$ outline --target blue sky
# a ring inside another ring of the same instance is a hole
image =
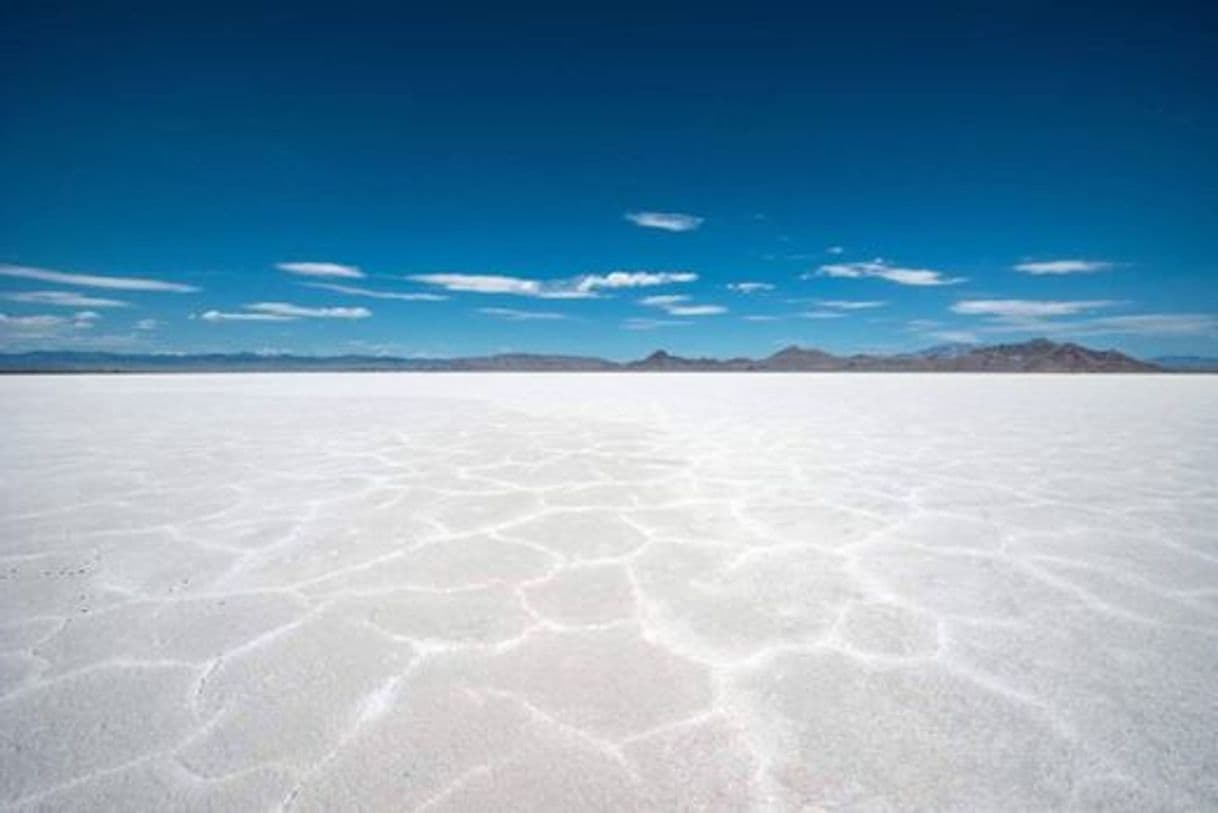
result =
[[[694,5],[523,6],[445,10],[353,2],[317,10],[292,5],[45,3],[6,3],[0,14],[4,124],[0,137],[0,348],[466,355],[511,350],[635,357],[659,347],[686,354],[763,355],[791,342],[836,351],[900,351],[950,341],[1008,341],[1044,335],[1142,354],[1218,352],[1218,18],[1202,4],[988,4],[754,5],[729,11]]]

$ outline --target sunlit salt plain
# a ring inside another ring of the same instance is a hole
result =
[[[1,378],[0,649],[0,805],[26,810],[391,810],[1214,809],[1218,804],[1218,378],[1197,376],[302,374]]]

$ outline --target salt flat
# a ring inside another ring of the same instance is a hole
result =
[[[13,810],[388,810],[1215,809],[1218,793],[1218,377],[1094,376],[348,374],[121,377],[8,377],[0,380],[0,805]]]

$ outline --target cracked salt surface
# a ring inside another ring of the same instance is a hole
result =
[[[0,808],[12,810],[395,810],[1216,809],[1218,793],[1218,377],[927,376],[923,375],[459,375],[12,376],[0,379]]]

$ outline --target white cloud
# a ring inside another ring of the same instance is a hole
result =
[[[756,322],[767,322],[780,321],[783,317],[775,315],[754,314],[756,315],[746,315],[742,317],[745,321]]]
[[[157,329],[160,324],[157,319],[148,318],[137,320],[134,326],[136,330],[145,331],[149,331]]]
[[[544,299],[587,299],[598,298],[602,289],[620,289],[656,286],[697,281],[698,275],[691,272],[616,271],[605,274],[588,274],[574,279],[558,280],[543,280],[502,275],[465,274],[461,273],[439,273],[412,275],[407,279],[457,292],[523,296]]]
[[[580,291],[590,291],[600,288],[616,289],[621,288],[647,287],[678,283],[695,282],[699,275],[689,272],[618,271],[602,275],[586,275],[577,282],[576,289]]]
[[[282,262],[276,264],[276,268],[285,272],[301,276],[347,278],[354,279],[363,278],[367,276],[357,267],[329,262]]]
[[[675,316],[694,316],[719,315],[727,312],[727,308],[722,306],[714,305],[676,305],[665,308],[666,312]]]
[[[1107,300],[1050,301],[1042,300],[961,300],[952,305],[950,310],[955,313],[965,315],[981,315],[1012,319],[1049,317],[1074,315],[1099,308],[1111,306],[1118,303]]]
[[[728,312],[726,307],[715,305],[707,305],[687,304],[691,297],[684,295],[657,295],[640,299],[639,303],[646,306],[660,308],[670,315],[677,316],[695,316],[718,315]]]
[[[831,264],[820,266],[815,275],[840,278],[879,278],[898,284],[912,286],[939,286],[956,284],[966,281],[961,277],[949,277],[937,270],[907,268],[891,266],[881,258],[870,262]]]
[[[414,301],[442,301],[449,298],[440,294],[420,292],[413,293],[384,291],[340,284],[311,282],[303,284],[309,287],[331,291],[350,295],[389,300]]]
[[[654,295],[639,300],[640,304],[647,306],[664,308],[688,301],[690,297],[686,295]]]
[[[826,247],[826,253],[833,255],[839,255],[843,254],[845,250],[844,247],[837,245]]]
[[[7,330],[38,332],[61,327],[68,324],[70,320],[62,316],[50,315],[12,316],[0,312],[0,324]]]
[[[839,311],[825,310],[818,310],[800,313],[799,317],[810,319],[829,319],[844,318],[845,314]]]
[[[844,310],[858,310],[879,308],[884,306],[888,303],[881,301],[838,300],[828,300],[818,299],[813,301],[818,305],[824,308],[828,308]]]
[[[738,293],[746,294],[750,294],[772,290],[776,287],[772,284],[761,282],[739,282],[726,284],[728,289]]]
[[[554,312],[526,311],[508,308],[486,307],[477,309],[480,313],[512,321],[555,320],[564,320],[568,318],[565,314]]]
[[[198,318],[209,322],[247,321],[256,322],[282,322],[295,321],[296,317],[276,315],[267,313],[239,312],[224,312],[216,310],[208,310],[199,315]]]
[[[0,337],[7,339],[20,339],[50,337],[57,336],[68,330],[78,330],[91,328],[101,318],[98,313],[91,311],[82,311],[70,316],[44,314],[21,316],[16,316],[0,313]]]
[[[10,294],[5,297],[10,300],[24,303],[56,306],[86,308],[112,308],[129,306],[127,302],[119,300],[89,296],[71,291],[30,291]]]
[[[37,268],[7,265],[0,265],[0,276],[15,278],[36,280],[59,284],[120,290],[168,292],[192,292],[200,290],[195,286],[153,279],[76,274]]]
[[[248,311],[275,316],[293,318],[314,318],[359,319],[367,318],[372,315],[370,310],[362,307],[308,307],[282,302],[261,302],[243,306]]]
[[[668,212],[641,211],[626,213],[624,217],[631,222],[641,227],[659,229],[672,232],[683,232],[695,230],[704,222],[704,218],[688,214]]]
[[[1023,262],[1014,266],[1015,270],[1034,275],[1057,275],[1079,273],[1093,273],[1108,270],[1114,267],[1113,262],[1075,259],[1064,259],[1060,260]]]
[[[690,324],[689,322],[677,320],[672,320],[645,318],[629,318],[622,323],[622,327],[627,330],[649,330],[667,327],[685,326]]]
[[[453,273],[434,273],[408,276],[410,280],[440,287],[450,291],[476,293],[526,296],[547,299],[573,299],[596,298],[596,292],[589,290],[580,290],[568,284],[556,283],[547,283],[539,280],[499,275],[484,275]]]

